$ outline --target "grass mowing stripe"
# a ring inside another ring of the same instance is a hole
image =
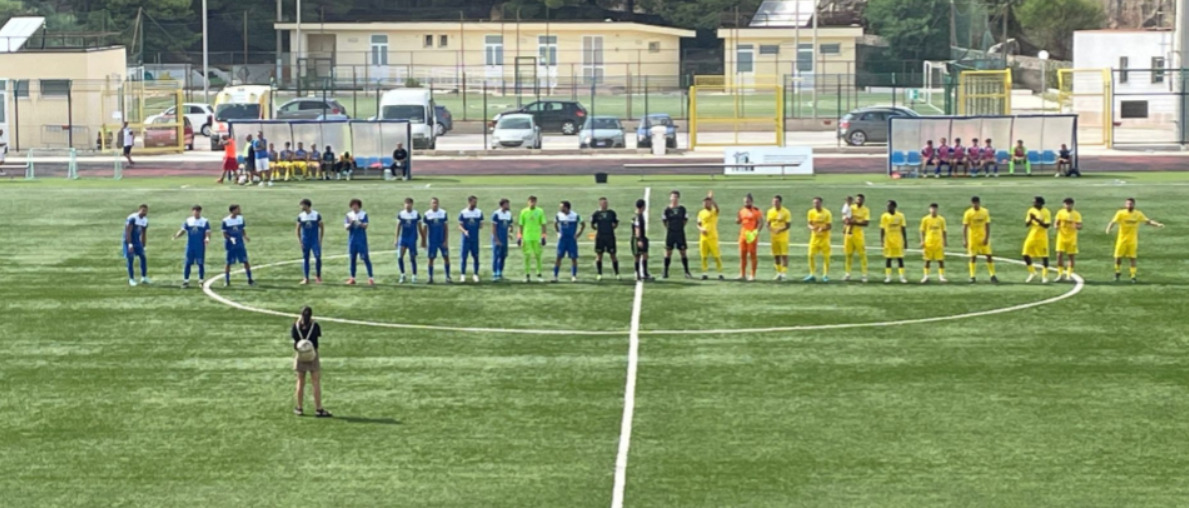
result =
[[[635,402],[635,392],[637,376],[641,310],[643,297],[644,283],[643,278],[636,281],[632,310],[632,314],[629,335],[629,353],[624,395],[624,402],[618,450],[616,460],[611,508],[622,508],[624,501],[624,493],[626,485],[626,474],[629,453]],[[645,213],[646,218],[649,210],[650,187],[646,187],[644,193]]]

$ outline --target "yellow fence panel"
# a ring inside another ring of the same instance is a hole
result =
[[[745,87],[728,85],[715,85],[692,86],[689,93],[690,129],[690,149],[700,146],[769,145],[784,146],[783,87],[776,85],[756,85]],[[771,133],[770,141],[765,141],[763,137],[752,136],[741,140],[740,133]]]
[[[1110,147],[1112,143],[1111,137],[1113,118],[1113,110],[1111,102],[1111,77],[1109,69],[1058,69],[1059,102],[1062,113],[1078,114],[1078,144],[1104,145]]]
[[[1011,100],[1011,75],[1010,70],[987,70],[985,71],[962,71],[959,76],[958,93],[958,115],[1008,115],[1012,113]]]

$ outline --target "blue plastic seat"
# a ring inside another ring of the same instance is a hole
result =
[[[381,157],[380,160],[382,166],[386,168],[392,166],[394,162],[393,158],[391,157]]]
[[[1041,163],[1045,165],[1056,165],[1057,161],[1057,156],[1055,151],[1051,150],[1043,150],[1041,157],[1042,161]]]
[[[998,150],[996,153],[996,163],[1000,163],[1008,161],[1010,156],[1009,152],[1006,150]]]
[[[899,151],[893,151],[890,155],[890,162],[893,168],[906,165],[906,157],[905,152]]]
[[[912,166],[920,166],[922,163],[922,157],[920,153],[916,151],[906,151],[907,157],[906,164]]]
[[[1042,164],[1041,157],[1041,153],[1036,150],[1028,150],[1027,153],[1027,159],[1030,164],[1035,165]]]

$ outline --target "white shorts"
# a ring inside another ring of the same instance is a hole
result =
[[[269,170],[269,160],[267,156],[263,157],[259,157],[255,158],[255,168],[257,172],[263,172]]]

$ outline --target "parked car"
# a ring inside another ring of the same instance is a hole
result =
[[[617,117],[611,116],[594,116],[588,118],[580,133],[580,148],[625,148],[625,134],[622,125]]]
[[[178,145],[176,122],[176,117],[159,116],[151,122],[147,123],[144,129],[143,141],[144,147],[173,147]],[[194,132],[191,121],[188,117],[183,116],[184,146],[186,150],[193,150],[194,142]]]
[[[183,103],[182,108],[185,113],[184,115],[192,125],[199,126],[200,133],[204,136],[211,136],[215,122],[215,111],[213,107],[207,104],[195,103]],[[177,113],[177,107],[171,107],[160,114],[150,116],[145,123],[148,124],[154,123],[158,118],[165,117],[174,117]]]
[[[544,131],[559,132],[565,135],[575,135],[588,116],[585,108],[579,103],[575,101],[559,100],[545,100],[532,102],[520,108],[496,115],[493,121],[493,126],[503,115],[514,114],[527,114],[532,115],[537,126]]]
[[[652,144],[651,128],[657,126],[662,126],[666,128],[665,139],[667,148],[677,148],[677,128],[669,114],[663,113],[658,114],[650,114],[644,117],[640,122],[636,130],[637,144],[637,148],[649,148]]]
[[[542,137],[540,128],[536,124],[532,116],[527,114],[509,114],[501,117],[497,122],[491,136],[491,149],[506,148],[521,148],[540,149],[542,145]]]
[[[920,115],[911,109],[893,106],[859,108],[843,116],[839,122],[838,136],[848,144],[854,146],[860,146],[872,142],[884,143],[888,141],[888,130],[889,118],[896,116],[908,116],[915,117]]]
[[[297,98],[289,101],[281,105],[277,112],[276,118],[288,120],[316,120],[323,116],[336,115],[346,115],[346,108],[335,99],[309,98]]]
[[[435,105],[435,114],[437,122],[435,126],[436,135],[441,136],[452,130],[452,114],[445,106],[439,105]]]

